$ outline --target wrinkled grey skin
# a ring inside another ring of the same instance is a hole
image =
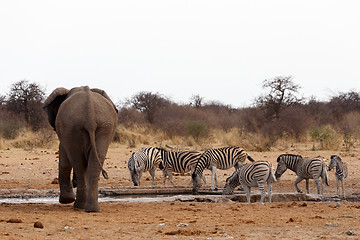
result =
[[[99,212],[98,197],[98,180],[101,170],[106,179],[108,174],[102,168],[109,145],[114,135],[117,121],[117,111],[114,105],[108,96],[103,90],[97,89],[90,89],[86,86],[71,89],[70,91],[64,88],[58,88],[54,90],[46,100],[43,107],[48,116],[49,122],[56,132],[60,141],[59,148],[59,178],[60,192],[59,203],[71,203],[75,201],[74,208],[83,209],[88,212]],[[76,199],[74,193],[70,175],[72,168],[76,177],[77,186]]]

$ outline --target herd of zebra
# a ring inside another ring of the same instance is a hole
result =
[[[239,147],[225,147],[213,149],[209,149],[202,153],[195,151],[168,151],[162,148],[146,147],[133,153],[128,162],[131,180],[133,185],[140,186],[142,173],[148,171],[152,178],[152,185],[156,184],[155,172],[158,167],[163,171],[163,184],[165,184],[167,175],[171,184],[175,185],[172,176],[173,173],[184,173],[191,172],[191,180],[188,185],[193,184],[193,192],[197,194],[202,184],[202,180],[206,185],[206,179],[204,173],[205,168],[212,171],[210,190],[218,190],[218,185],[216,174],[216,169],[226,170],[234,167],[236,170],[227,180],[222,194],[231,194],[236,187],[240,186],[246,193],[247,202],[250,202],[250,195],[251,187],[258,187],[261,193],[261,197],[260,202],[263,203],[266,193],[264,187],[266,182],[268,186],[268,196],[269,202],[271,202],[272,188],[272,183],[277,181],[286,170],[289,169],[298,175],[295,181],[295,187],[298,193],[303,192],[298,188],[297,184],[305,178],[307,194],[309,191],[309,179],[314,179],[317,189],[317,193],[323,195],[325,187],[328,183],[327,179],[328,173],[332,168],[336,168],[335,174],[337,182],[337,195],[339,195],[339,189],[341,184],[343,198],[345,197],[344,180],[347,176],[347,164],[342,161],[338,155],[332,155],[329,166],[327,168],[325,159],[321,157],[305,158],[299,155],[287,154],[280,155],[277,159],[278,164],[275,172],[270,161],[256,161],[243,149]],[[319,178],[322,177],[322,185],[320,189]],[[250,160],[251,164],[245,164],[246,159]]]

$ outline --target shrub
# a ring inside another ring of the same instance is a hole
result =
[[[186,123],[186,132],[188,136],[192,136],[197,142],[200,138],[207,136],[208,135],[208,131],[207,127],[205,123],[201,121],[188,120]]]
[[[0,135],[4,138],[10,140],[10,139],[14,139],[18,136],[20,131],[23,126],[22,122],[14,120],[15,121],[7,120],[0,120]]]
[[[312,140],[320,144],[320,150],[335,150],[339,149],[340,141],[336,133],[333,129],[328,126],[324,127],[321,127],[313,128],[309,130],[309,135],[311,136]],[[313,149],[314,151],[316,148],[314,144]]]

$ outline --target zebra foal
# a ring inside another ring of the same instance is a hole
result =
[[[344,187],[345,179],[346,178],[348,174],[347,163],[343,162],[340,157],[336,155],[332,155],[331,158],[330,165],[329,163],[328,171],[332,171],[330,170],[335,167],[336,169],[335,173],[337,184],[337,194],[339,197],[339,189],[340,183],[341,181],[342,193],[343,197],[345,197],[345,191]]]
[[[165,185],[167,175],[171,184],[176,185],[173,181],[172,176],[173,178],[173,172],[180,173],[185,173],[190,172],[192,174],[199,159],[202,153],[195,151],[167,151],[163,149],[158,149],[161,155],[162,161],[158,167],[163,171],[163,184]],[[206,180],[204,175],[202,175],[202,179],[206,185]],[[191,180],[190,182],[189,184],[191,184]]]
[[[232,167],[239,168],[242,163],[244,163],[247,157],[250,161],[254,161],[247,152],[243,149],[239,147],[222,147],[224,148],[209,149],[203,153],[197,163],[194,171],[192,174],[193,188],[193,192],[196,194],[201,186],[201,181],[200,177],[201,177],[205,168],[210,169],[212,173],[211,180],[211,190],[214,189],[214,182],[215,184],[215,190],[217,190],[218,186],[216,175],[216,169],[226,170]]]
[[[294,184],[297,192],[302,193],[302,191],[298,188],[297,184],[304,179],[306,180],[306,189],[309,194],[309,179],[314,179],[317,189],[318,194],[324,195],[323,194],[326,185],[328,185],[326,164],[323,158],[319,157],[311,158],[302,158],[300,155],[284,154],[278,157],[277,160],[278,163],[275,175],[276,179],[279,179],[284,172],[289,169],[296,173],[297,177]],[[320,176],[322,179],[322,187],[320,192],[320,185],[319,180]]]
[[[131,181],[132,179],[132,184],[136,186],[140,186],[141,182],[141,179],[143,172],[149,171],[150,174],[152,178],[152,185],[156,185],[156,181],[155,174],[156,169],[159,165],[161,161],[161,156],[159,150],[156,148],[151,147],[148,147],[140,149],[133,153],[128,162],[128,168],[130,173]]]
[[[268,186],[268,199],[271,203],[272,193],[272,183],[277,181],[274,175],[274,170],[271,163],[267,161],[256,161],[250,164],[241,165],[229,178],[227,178],[225,186],[223,191],[223,195],[227,195],[232,193],[235,188],[240,185],[242,186],[246,193],[247,202],[250,203],[251,186],[252,187],[258,186],[261,193],[260,203],[263,204],[266,192],[264,186],[266,182]]]

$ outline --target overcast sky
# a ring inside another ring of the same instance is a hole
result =
[[[21,1],[0,1],[0,95],[8,92],[10,85],[24,79],[37,83],[46,88],[47,95],[57,87],[71,88],[82,85],[104,89],[116,103],[141,91],[159,92],[177,102],[187,103],[193,94],[198,94],[208,101],[214,100],[237,107],[248,106],[263,92],[261,87],[263,80],[279,76],[293,75],[295,83],[301,86],[300,92],[306,97],[314,96],[323,101],[340,91],[360,90],[360,1],[304,0],[298,1],[280,0],[218,1],[203,0],[159,1],[91,1],[87,0],[55,1]]]

